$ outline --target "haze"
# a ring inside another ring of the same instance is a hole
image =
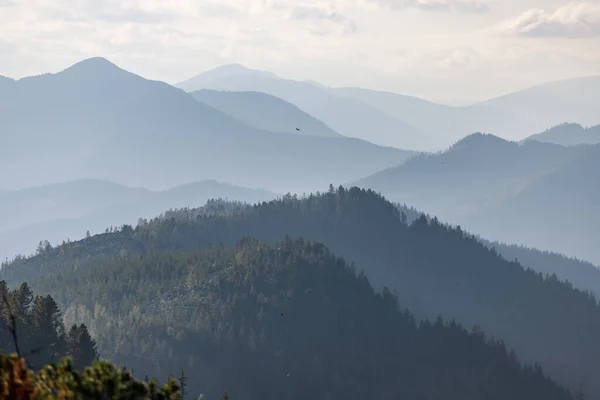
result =
[[[489,98],[540,83],[568,78],[600,74],[600,5],[597,1],[569,2],[558,0],[369,0],[300,1],[261,0],[85,1],[3,0],[0,4],[0,74],[16,78],[48,72],[57,72],[83,58],[102,56],[145,77],[173,83],[220,65],[238,62],[248,67],[270,71],[280,76],[297,80],[313,80],[331,86],[354,86],[399,92],[449,104],[464,104]]]
[[[0,369],[24,373],[2,375],[0,385],[9,398],[113,398],[113,388],[136,390],[136,399],[155,399],[152,381],[167,382],[161,392],[171,399],[261,400],[265,399],[600,400],[600,123],[600,3],[545,0],[304,0],[109,0],[0,0]]]

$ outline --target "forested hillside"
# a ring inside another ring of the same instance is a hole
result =
[[[600,145],[567,147],[533,140],[520,143],[507,141],[494,135],[474,134],[461,140],[446,151],[438,154],[425,154],[416,156],[399,166],[382,171],[356,182],[357,186],[378,191],[391,200],[404,202],[445,220],[457,224],[490,240],[519,244],[544,250],[550,250],[600,264],[600,250],[595,241],[600,233],[600,202],[600,189],[596,171],[600,170]]]
[[[120,230],[56,248],[41,249],[38,256],[28,259],[18,259],[4,267],[0,277],[10,282],[28,281],[38,290],[53,294],[75,319],[93,312],[94,320],[103,327],[109,323],[103,315],[123,301],[133,307],[135,299],[145,298],[165,289],[157,286],[171,272],[172,258],[149,263],[156,271],[146,275],[141,268],[126,269],[126,278],[114,279],[114,289],[109,290],[104,283],[113,279],[101,273],[108,264],[116,271],[125,259],[127,264],[142,263],[158,252],[187,252],[221,243],[230,247],[246,235],[272,244],[287,235],[321,242],[363,271],[377,289],[387,286],[397,294],[401,305],[421,317],[454,319],[465,326],[480,325],[484,331],[504,341],[526,362],[539,362],[550,375],[573,388],[581,387],[590,394],[599,394],[600,348],[600,310],[594,297],[559,281],[556,277],[545,278],[540,274],[526,270],[517,262],[509,262],[465,232],[422,217],[409,225],[406,217],[395,206],[373,192],[353,188],[332,190],[330,192],[301,199],[289,196],[280,200],[249,207],[240,207],[212,202],[207,209],[185,210],[142,223],[136,228],[127,225]],[[145,282],[146,295],[127,289],[133,282]],[[96,278],[79,278],[80,274],[93,274],[100,273]],[[124,322],[121,330],[130,332],[129,326]],[[183,264],[196,265],[194,260],[190,259]],[[78,308],[82,298],[87,306]]]
[[[544,251],[520,245],[510,244],[487,240],[478,236],[479,241],[491,249],[495,249],[505,260],[512,261],[516,260],[527,269],[531,269],[544,275],[555,275],[560,280],[568,283],[581,290],[590,292],[597,297],[600,292],[600,268],[592,263],[558,253],[548,251]],[[430,221],[433,217],[405,204],[397,204],[398,209],[407,216],[408,223],[412,223],[423,215]]]
[[[233,399],[277,398],[296,399],[423,398],[437,400],[572,399],[571,394],[546,377],[539,367],[522,367],[500,341],[487,338],[477,328],[470,333],[454,322],[418,323],[408,311],[400,312],[396,298],[386,289],[376,294],[366,277],[335,256],[323,245],[287,238],[270,247],[252,239],[243,239],[233,249],[216,246],[206,250],[150,251],[144,255],[132,254],[92,263],[73,270],[46,271],[45,285],[67,304],[66,318],[89,320],[98,334],[102,354],[115,362],[127,365],[139,374],[163,376],[184,369],[189,376],[188,391],[216,398],[225,386]]]

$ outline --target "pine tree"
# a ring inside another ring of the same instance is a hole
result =
[[[187,393],[187,382],[188,378],[185,374],[183,369],[181,369],[180,374],[179,378],[178,376],[178,381],[179,383],[181,400],[184,400]]]
[[[76,325],[72,326],[68,334],[67,341],[68,355],[72,357],[74,367],[80,370],[82,370],[85,366],[90,364],[99,357],[96,345],[96,341],[91,337],[85,325],[82,324],[78,326]]]
[[[29,311],[34,298],[33,293],[27,283],[22,283],[20,287],[14,292],[13,296],[13,312],[16,318],[25,323],[28,318]]]

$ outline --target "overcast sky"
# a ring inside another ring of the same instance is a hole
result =
[[[44,72],[57,72],[84,58],[102,56],[131,71],[146,77],[175,83],[219,65],[236,62],[294,79],[311,79],[332,86],[353,85],[394,91],[446,102],[483,99],[542,82],[580,76],[600,74],[600,0],[570,2],[556,0],[171,0],[0,0],[0,74],[16,78]]]

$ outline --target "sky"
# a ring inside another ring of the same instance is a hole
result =
[[[164,0],[0,0],[0,75],[16,78],[48,72],[57,72],[82,59],[98,56],[105,57],[123,68],[149,78],[175,83],[222,64],[239,63],[249,67],[273,72],[282,77],[301,80],[312,80],[331,86],[357,86],[398,92],[450,104],[462,104],[485,99],[544,82],[580,76],[600,75],[600,0],[578,2],[557,0]]]

